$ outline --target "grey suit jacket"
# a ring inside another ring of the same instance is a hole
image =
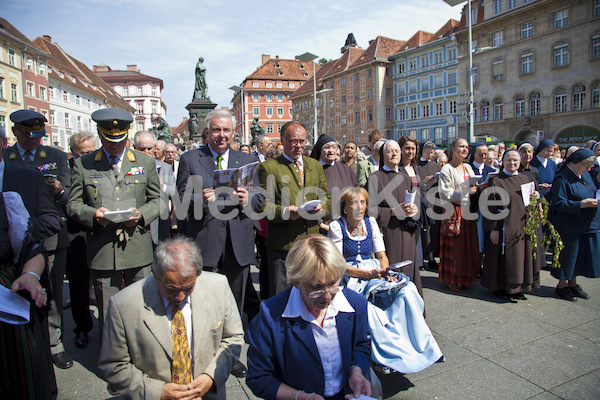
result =
[[[113,296],[110,300],[103,332],[102,348],[98,365],[112,389],[116,390],[131,399],[159,399],[164,384],[171,382],[172,346],[171,334],[169,321],[153,275],[143,280],[136,282]],[[238,359],[243,341],[243,329],[236,303],[225,276],[204,271],[197,279],[195,287],[191,295],[193,350],[192,370],[194,379],[205,372],[214,380],[214,386],[202,399],[226,399],[225,384],[234,362]]]

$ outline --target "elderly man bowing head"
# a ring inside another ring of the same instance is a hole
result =
[[[198,247],[189,238],[177,238],[162,242],[157,247],[152,267],[153,275],[125,289],[112,297],[109,304],[99,365],[111,389],[133,399],[164,399],[183,398],[226,399],[225,384],[234,362],[238,359],[243,341],[243,329],[235,301],[225,277],[219,274],[202,271],[202,259]]]

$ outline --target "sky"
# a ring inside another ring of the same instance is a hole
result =
[[[0,14],[31,40],[46,34],[68,54],[84,63],[91,69],[93,65],[105,64],[116,70],[124,70],[128,64],[136,64],[141,73],[162,79],[164,84],[162,98],[167,107],[167,120],[172,127],[178,125],[187,114],[185,107],[192,99],[194,84],[194,70],[199,57],[204,57],[209,98],[220,107],[230,107],[233,94],[229,87],[238,85],[261,65],[261,54],[267,54],[286,59],[307,52],[329,59],[338,59],[348,33],[353,33],[359,46],[366,50],[369,41],[380,35],[405,41],[419,30],[435,32],[451,18],[460,19],[461,6],[451,7],[441,0],[309,0],[297,1],[275,0],[111,0],[0,0]]]

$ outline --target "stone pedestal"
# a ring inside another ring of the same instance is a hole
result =
[[[202,140],[202,133],[204,132],[205,124],[205,118],[208,113],[216,108],[217,104],[212,102],[209,98],[205,99],[193,99],[186,107],[189,114],[188,129],[189,127],[189,141],[193,142],[197,139]]]

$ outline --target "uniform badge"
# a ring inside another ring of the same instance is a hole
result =
[[[140,175],[145,173],[144,171],[144,167],[142,166],[138,166],[140,167],[134,167],[129,170],[126,175],[130,176],[135,175]]]
[[[57,163],[55,162],[51,163],[48,163],[37,166],[37,169],[41,172],[45,172],[58,169],[57,168]]]
[[[95,156],[94,159],[95,162],[97,162],[101,160],[102,156],[102,152],[100,151],[98,151]]]
[[[15,160],[17,157],[17,152],[13,150],[9,155],[9,159],[11,160]]]
[[[98,189],[96,188],[93,189],[93,194],[94,200],[97,200],[98,194]]]
[[[127,156],[129,160],[129,161],[134,162],[135,160],[135,156],[132,151],[128,150],[127,155]]]
[[[47,154],[45,150],[44,149],[40,149],[38,153],[39,153],[41,159],[42,158],[46,158],[47,156]]]

